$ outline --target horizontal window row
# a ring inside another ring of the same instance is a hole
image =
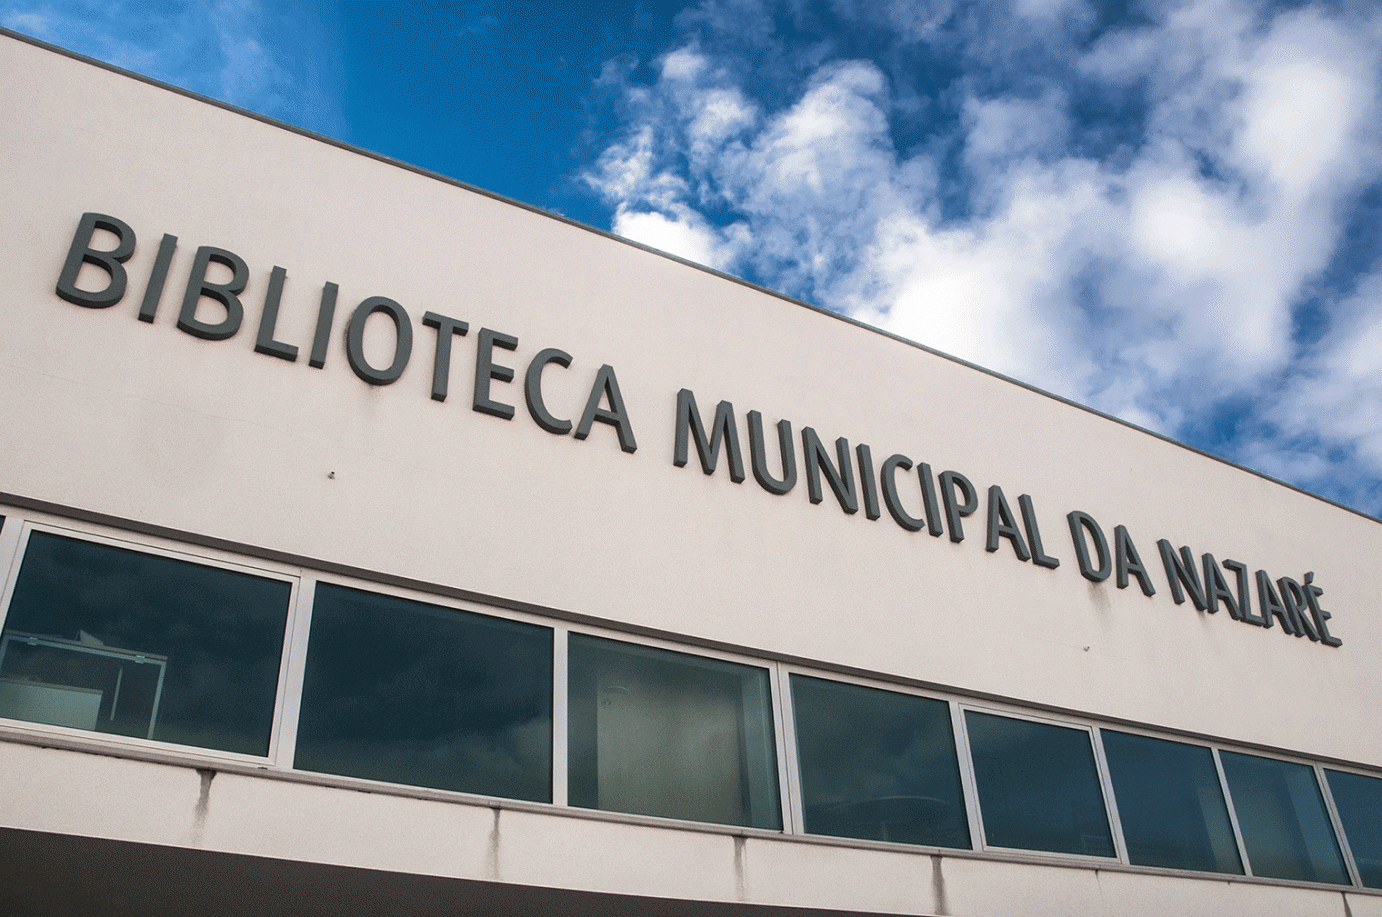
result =
[[[768,665],[670,649],[208,559],[128,545],[31,524],[16,536],[13,518],[0,543],[22,554],[7,590],[0,641],[0,717],[267,759],[273,766],[415,786],[634,814],[942,848],[1034,851],[1122,861],[1133,865],[1382,888],[1382,778],[1122,730],[1049,720]],[[295,670],[289,646],[306,647]]]

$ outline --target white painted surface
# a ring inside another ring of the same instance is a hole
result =
[[[1230,917],[1269,914],[1345,917],[1345,895],[1353,917],[1378,914],[1382,896],[1341,890],[1258,885],[1230,878],[1178,877],[934,854],[925,851],[849,848],[787,838],[753,837],[587,819],[559,812],[504,810],[456,802],[407,798],[223,773],[206,780],[196,769],[0,743],[0,773],[6,774],[6,792],[0,795],[0,821],[5,827],[128,839],[148,843],[408,873],[652,897],[897,914],[946,914],[952,917],[1006,917],[1011,914],[1132,916],[1145,914]],[[56,800],[48,793],[59,779],[65,792]]]
[[[0,213],[0,430],[0,494],[353,568],[734,647],[1307,754],[1382,767],[1374,700],[1382,694],[1379,523],[925,351],[557,220],[0,36]],[[932,857],[750,838],[737,855],[732,837],[504,811],[494,859],[492,810],[224,775],[214,778],[204,820],[193,824],[200,786],[196,771],[3,744],[3,825],[458,876],[612,891],[917,913],[932,905]],[[961,545],[841,512],[827,489],[822,505],[808,503],[804,475],[786,497],[672,462],[676,391],[692,388],[704,416],[723,398],[734,402],[746,451],[745,411],[792,420],[800,463],[800,427],[871,446],[876,466],[893,452],[963,473],[979,488],[1032,495],[1054,572],[984,549],[983,499]],[[1163,913],[1342,913],[1342,894],[1299,889],[1300,909],[1269,906],[1281,889],[946,858],[943,871],[952,914],[1007,913],[1128,913],[1155,895]],[[1344,647],[1332,649],[1173,605],[1157,553],[1158,537],[1299,580],[1313,570]],[[107,310],[63,303],[52,290],[82,212],[111,213],[139,234],[124,301]],[[614,366],[639,440],[636,454],[620,452],[612,427],[597,423],[586,441],[543,432],[523,408],[522,370],[546,346],[572,354],[571,368],[548,367],[543,394],[552,413],[576,420],[600,364]],[[243,328],[226,342],[201,341],[174,327],[196,246],[229,248],[251,267]],[[376,294],[401,302],[414,320],[413,360],[397,385],[369,387],[347,367],[343,326],[357,303]],[[1087,583],[1077,571],[1063,515],[1077,509],[1130,530],[1159,594]],[[492,395],[517,407],[510,422],[470,410],[476,339],[482,326],[518,337],[517,352],[494,351],[519,377]],[[277,338],[303,351],[293,364],[252,351],[265,287],[274,264],[288,269]],[[420,320],[428,309],[469,322],[469,335],[454,339],[449,399],[429,398],[435,333]],[[180,238],[155,324],[135,320],[161,234]],[[340,284],[336,326],[324,370],[306,364],[322,283]]]

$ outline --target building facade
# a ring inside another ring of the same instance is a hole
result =
[[[0,198],[7,224],[0,260],[0,897],[7,908],[62,913],[438,913],[1083,915],[1166,914],[1382,915],[1381,530],[1378,521],[912,343],[520,205],[8,34],[0,35]]]

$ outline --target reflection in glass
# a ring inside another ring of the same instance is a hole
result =
[[[1306,765],[1231,752],[1221,752],[1221,759],[1252,872],[1256,876],[1343,884],[1347,884],[1344,866],[1312,768]]]
[[[767,671],[760,668],[575,634],[570,637],[569,796],[572,805],[604,810],[773,829],[780,829],[781,821]]]
[[[797,675],[790,677],[801,780],[805,830],[810,833],[935,846],[968,848],[970,844],[948,704],[938,700]]]
[[[286,582],[41,532],[31,533],[0,638],[0,716],[261,756],[268,751],[291,586]]]
[[[1327,770],[1326,774],[1330,790],[1364,887],[1382,889],[1382,779],[1351,773]]]
[[[1094,759],[1090,733],[1086,730],[1027,721],[966,710],[966,722],[987,845],[991,846],[1112,857],[1115,853]]]
[[[315,595],[294,764],[295,768],[404,784],[533,801],[551,801],[552,631],[548,628],[320,583]]]
[[[1209,748],[1143,736],[1104,730],[1101,734],[1131,864],[1241,874],[1242,868],[1213,756]]]

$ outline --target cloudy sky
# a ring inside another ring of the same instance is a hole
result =
[[[1377,516],[1382,514],[1382,7],[1374,2],[1092,2],[1088,0],[652,0],[284,3],[226,0],[186,3],[0,1],[0,26],[505,194],[821,305],[1107,412]]]

